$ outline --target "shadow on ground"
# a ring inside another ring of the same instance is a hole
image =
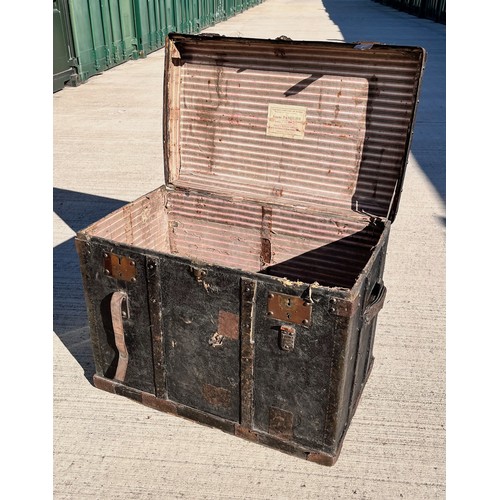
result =
[[[78,257],[73,237],[55,247],[53,251],[53,327],[56,334],[84,370],[85,377],[90,380],[94,372],[94,367],[89,335],[88,322]],[[72,230],[76,232],[88,226],[128,202],[124,201],[81,193],[62,189],[54,188],[53,195],[53,210]]]
[[[428,58],[422,84],[420,99],[411,150],[418,163],[434,186],[444,202],[446,197],[446,34],[446,26],[426,19],[422,19],[370,0],[322,0],[327,13],[341,31],[346,42],[375,41],[388,44],[421,46],[428,52]]]

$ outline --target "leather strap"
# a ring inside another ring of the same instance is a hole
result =
[[[364,319],[365,323],[368,323],[374,319],[383,307],[387,291],[386,288],[382,282],[380,282],[374,287],[374,291],[372,293],[372,298],[370,302],[365,309],[364,314]]]
[[[115,343],[119,353],[118,363],[114,379],[115,380],[122,382],[124,381],[127,369],[129,356],[125,341],[123,322],[123,302],[127,300],[127,294],[121,290],[113,293],[111,300],[111,315],[114,334]]]

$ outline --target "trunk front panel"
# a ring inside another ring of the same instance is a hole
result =
[[[266,286],[261,282],[257,288],[255,326],[254,397],[254,428],[289,441],[324,450],[325,436],[328,432],[327,419],[330,389],[332,365],[335,361],[333,354],[333,346],[335,334],[332,318],[328,312],[328,297],[323,294],[312,292],[312,317],[309,326],[278,320],[268,314],[268,297],[270,293],[279,292],[292,296],[301,296],[296,286],[292,289],[280,285]],[[294,330],[295,340],[292,348],[288,351],[280,337],[288,334],[290,329]]]
[[[163,259],[161,268],[163,333],[164,337],[168,399],[237,422],[239,418],[239,362],[240,352],[239,329],[239,309],[240,283],[239,278],[232,273],[225,273],[215,268],[208,269],[198,266],[180,263]]]

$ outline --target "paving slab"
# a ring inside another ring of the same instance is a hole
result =
[[[429,54],[411,154],[398,216],[392,228],[384,278],[388,289],[387,301],[379,317],[374,349],[375,364],[335,467],[329,468],[309,463],[170,415],[159,413],[126,399],[97,390],[92,386],[93,363],[79,265],[73,242],[74,233],[118,207],[163,184],[162,119],[163,50],[149,55],[146,59],[129,62],[90,79],[86,84],[54,93],[54,397],[53,406],[54,440],[54,499],[384,499],[445,499],[445,52],[445,26],[406,14],[369,0],[269,0],[229,20],[205,30],[228,35],[274,38],[283,34],[294,39],[339,40],[365,40],[425,46]]]

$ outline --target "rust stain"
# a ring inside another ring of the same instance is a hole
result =
[[[261,251],[260,258],[262,267],[263,266],[270,264],[272,259],[272,251],[271,242],[270,240],[266,238],[262,238],[261,241]]]
[[[178,414],[176,405],[174,402],[155,397],[154,395],[148,393],[142,392],[142,402],[144,405],[159,411],[176,415]]]
[[[129,244],[133,244],[134,240],[134,223],[132,211],[132,207],[130,205],[126,205],[123,207],[124,225],[124,231],[125,241]]]
[[[113,380],[98,376],[96,373],[93,377],[94,386],[97,388],[114,394],[117,383]]]
[[[318,452],[311,452],[306,455],[306,459],[309,461],[320,464],[320,465],[331,466],[335,463],[336,459],[337,458],[324,453]]]
[[[231,406],[231,392],[227,389],[220,387],[214,386],[210,384],[204,384],[202,390],[203,397],[206,402],[213,406],[226,408]]]
[[[262,206],[261,242],[260,261],[261,267],[268,265],[272,262],[273,256],[272,245],[271,241],[272,235],[272,208],[270,207]]]
[[[216,68],[216,80],[215,84],[217,95],[220,100],[224,100],[227,99],[227,82],[224,81],[224,68],[221,61],[218,60]]]
[[[235,427],[235,435],[243,438],[253,442],[259,442],[259,436],[257,433],[246,427],[236,424]]]
[[[239,315],[226,311],[220,309],[218,320],[218,331],[219,335],[232,340],[238,340],[239,336]]]
[[[289,439],[293,437],[293,415],[291,412],[274,407],[270,407],[269,412],[269,433],[274,435],[279,438],[284,439]]]
[[[170,248],[170,253],[175,254],[179,253],[178,247],[177,246],[176,229],[179,225],[180,224],[176,221],[169,221],[168,224],[168,240]]]

